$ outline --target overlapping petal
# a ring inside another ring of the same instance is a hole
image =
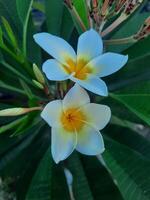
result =
[[[69,78],[69,76],[66,72],[62,64],[56,60],[54,59],[50,59],[48,60],[44,63],[42,69],[43,67],[43,71],[46,75],[49,80],[52,80],[61,81],[65,80]]]
[[[108,94],[107,86],[106,86],[105,82],[98,77],[91,74],[87,74],[87,78],[84,80],[80,80],[74,77],[71,77],[71,80],[77,83],[84,88],[96,94],[104,96],[107,96]]]
[[[63,100],[63,108],[66,109],[72,107],[76,107],[74,108],[80,107],[88,103],[90,103],[90,99],[88,93],[82,88],[77,84],[75,84],[68,92],[65,96]]]
[[[73,60],[75,63],[76,59],[76,54],[73,48],[63,39],[59,37],[52,35],[48,33],[38,33],[34,35],[34,38],[37,44],[40,46],[48,53],[53,57],[63,64],[67,65],[68,64],[67,61],[69,59]]]
[[[79,132],[77,134],[77,143],[76,150],[83,154],[90,155],[97,155],[103,152],[105,148],[104,149],[104,144],[102,136],[97,130],[90,126],[86,125],[85,125],[83,129]]]
[[[51,143],[52,141],[51,149],[53,158],[56,163],[60,162],[60,161],[65,159],[72,153],[76,146],[77,142],[77,137],[76,132],[70,133],[71,132],[67,132],[61,127],[54,127],[56,128],[52,128],[51,139],[52,137]]]
[[[103,48],[103,44],[102,40],[100,36],[95,30],[91,29],[87,31],[80,35],[78,42],[77,53],[77,60],[86,60],[87,62],[87,63],[92,59],[100,55],[101,53],[102,55]]]
[[[122,54],[112,53],[106,53],[102,55],[101,55],[89,62],[86,66],[87,67],[93,69],[93,71],[96,75],[100,77],[104,77],[116,72],[117,71],[123,67],[127,62],[128,58],[128,56],[120,55]]]
[[[111,111],[109,107],[105,105],[95,104],[96,103],[92,103],[88,104],[82,107],[81,109],[85,114],[87,118],[88,123],[92,126],[96,128],[97,130],[101,130],[102,129],[107,125],[110,120],[111,116]]]
[[[46,105],[41,114],[41,116],[49,125],[49,126],[53,127],[57,127],[61,125],[60,122],[60,116],[62,112],[62,100],[56,100],[52,101]]]

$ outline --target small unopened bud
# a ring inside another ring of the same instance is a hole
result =
[[[28,113],[29,112],[31,112],[36,110],[40,110],[43,108],[39,107],[33,107],[31,108],[12,108],[1,110],[0,111],[0,116],[4,117],[5,116],[17,116]]]
[[[35,80],[32,80],[35,85],[40,89],[44,89],[44,86],[42,84]]]
[[[140,29],[137,33],[137,35],[136,33],[134,37],[137,41],[138,40],[142,39],[148,36],[149,34],[150,36],[150,17],[148,17],[145,21],[143,25],[142,25]]]
[[[36,64],[33,64],[33,69],[35,76],[39,83],[40,82],[41,84],[45,84],[45,80],[43,74],[42,73]]]

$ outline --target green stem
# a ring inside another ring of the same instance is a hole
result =
[[[134,39],[134,35],[132,35],[132,36],[124,38],[118,39],[116,39],[104,40],[105,45],[115,45],[113,44],[118,45],[131,43],[135,43],[137,40]]]

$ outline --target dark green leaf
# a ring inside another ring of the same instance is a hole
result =
[[[108,139],[105,138],[105,141],[106,149],[103,155],[103,157],[106,163],[106,165],[111,175],[119,189],[124,198],[124,199],[129,200],[149,200],[150,198],[150,192],[149,188],[150,180],[149,176],[147,176],[150,172],[150,161],[145,160],[142,156],[129,148],[116,142],[112,140]]]

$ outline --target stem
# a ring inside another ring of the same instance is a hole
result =
[[[134,39],[134,35],[132,35],[132,36],[124,38],[119,39],[105,40],[104,41],[105,45],[115,45],[113,44],[118,45],[131,43],[135,43],[137,40]]]
[[[101,33],[102,38],[103,37],[107,35],[107,34],[111,32],[124,21],[127,17],[127,15],[125,15],[124,13],[122,14],[109,26]]]
[[[79,15],[75,7],[73,6],[71,10],[70,8],[70,11],[72,15],[77,21],[83,32],[86,31],[86,28]]]
[[[91,6],[90,5],[90,0],[86,0],[86,6],[88,18],[89,27],[92,28],[93,28],[93,20],[90,15]]]

